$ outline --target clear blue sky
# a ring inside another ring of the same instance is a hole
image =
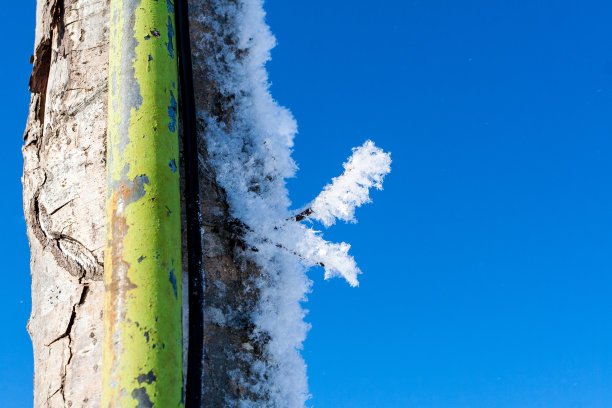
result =
[[[360,288],[352,289],[343,280],[322,281],[322,270],[310,271],[315,283],[307,308],[312,329],[305,345],[314,408],[608,408],[612,406],[612,145],[612,6],[603,1],[567,1],[315,0],[305,1],[267,0],[268,20],[279,42],[270,67],[274,96],[294,113],[300,127],[294,154],[302,170],[289,184],[296,206],[311,200],[331,177],[338,175],[351,148],[370,138],[393,155],[394,163],[383,192],[374,193],[374,203],[357,211],[359,224],[334,226],[326,234],[327,239],[348,241],[363,272]],[[1,104],[5,119],[4,199],[0,203],[4,219],[4,277],[0,306],[3,311],[0,351],[0,406],[25,407],[31,404],[32,357],[25,327],[30,306],[27,244],[21,206],[21,137],[27,113],[27,84],[34,29],[34,1],[5,4],[2,76],[6,85]]]

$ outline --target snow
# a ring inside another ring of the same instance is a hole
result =
[[[261,401],[228,401],[228,406],[302,408],[309,398],[305,363],[300,352],[309,327],[304,318],[306,313],[301,304],[310,290],[311,282],[306,275],[307,269],[315,265],[323,265],[326,278],[342,276],[353,286],[358,285],[357,276],[360,272],[354,260],[348,253],[350,245],[326,242],[319,232],[295,220],[295,214],[291,211],[285,179],[295,176],[297,168],[291,156],[297,124],[290,112],[275,101],[269,91],[269,80],[265,65],[276,42],[266,23],[262,0],[238,0],[234,2],[218,0],[211,2],[211,13],[200,17],[203,23],[212,28],[206,41],[218,45],[207,63],[212,80],[217,83],[232,116],[225,121],[208,112],[198,112],[207,129],[205,143],[220,186],[226,191],[231,215],[245,225],[245,245],[258,251],[245,250],[243,255],[260,266],[262,273],[252,283],[261,296],[252,317],[256,327],[253,340],[266,338],[265,361],[252,361],[251,378],[241,378],[238,372],[235,379],[256,395],[265,396]],[[390,169],[390,157],[370,141],[355,150],[345,166],[345,173],[336,179],[313,201],[311,218],[329,226],[337,220],[354,221],[355,208],[369,201],[369,188],[381,188],[383,179]],[[215,38],[231,38],[234,42],[215,42]],[[221,323],[225,317],[216,314],[215,319]]]
[[[381,190],[384,178],[390,171],[391,158],[389,153],[385,153],[382,149],[376,147],[372,141],[368,140],[360,147],[353,149],[353,154],[344,165],[345,173],[333,179],[332,183],[326,186],[323,191],[313,202],[310,207],[313,213],[311,217],[321,222],[327,227],[333,225],[337,219],[349,222],[356,222],[354,214],[355,208],[370,202],[369,191],[372,187]]]

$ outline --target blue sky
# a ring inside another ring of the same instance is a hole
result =
[[[267,0],[268,21],[279,42],[270,65],[273,95],[293,112],[300,126],[294,156],[300,166],[298,177],[288,182],[296,207],[310,201],[331,178],[339,174],[351,148],[369,138],[393,154],[393,169],[382,192],[373,193],[374,203],[357,210],[358,224],[334,226],[324,233],[329,240],[349,242],[363,274],[356,290],[339,279],[323,282],[321,269],[309,272],[315,282],[308,306],[312,327],[304,351],[309,370],[312,405],[317,408],[609,408],[612,404],[612,296],[612,189],[612,44],[611,5],[601,1],[407,1],[313,0],[306,2]],[[1,106],[5,117],[5,199],[0,202],[5,221],[5,277],[0,304],[3,310],[0,362],[0,390],[0,406],[31,406],[32,348],[25,329],[29,308],[28,250],[21,206],[21,142],[29,97],[27,90],[34,30],[34,1],[6,5],[5,33],[10,33],[0,70],[7,80]]]

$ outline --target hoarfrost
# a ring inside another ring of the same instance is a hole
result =
[[[210,79],[218,85],[227,115],[209,112],[199,112],[199,118],[206,126],[205,143],[219,184],[226,192],[231,214],[240,226],[245,249],[244,256],[258,265],[262,273],[251,283],[259,292],[258,304],[251,317],[256,327],[252,340],[265,339],[264,360],[252,361],[251,378],[236,378],[236,381],[256,395],[264,396],[260,401],[228,401],[228,406],[253,407],[303,407],[309,397],[305,364],[299,352],[309,327],[304,321],[305,312],[300,303],[305,300],[312,284],[306,275],[306,269],[317,264],[325,267],[325,277],[342,276],[353,286],[358,285],[357,276],[360,272],[354,260],[348,253],[350,245],[327,242],[313,229],[299,222],[311,218],[330,226],[337,219],[353,221],[355,208],[369,201],[369,187],[381,188],[383,178],[390,170],[390,157],[369,141],[355,151],[345,166],[345,174],[335,179],[299,217],[290,211],[285,179],[294,176],[296,167],[291,155],[297,125],[290,112],[276,103],[270,94],[268,76],[265,65],[276,42],[266,23],[262,0],[212,0],[209,13],[199,17],[202,23],[211,28],[205,44],[195,44],[203,49],[210,49],[210,44],[215,44],[215,50],[207,55]],[[215,38],[231,39],[215,42]]]
[[[354,216],[355,208],[370,202],[369,191],[372,187],[382,190],[383,179],[390,171],[391,155],[376,147],[372,141],[368,140],[363,146],[353,149],[353,154],[344,165],[345,173],[333,179],[332,184],[326,186],[324,190],[311,204],[312,213],[311,217],[320,221],[328,227],[334,224],[336,219],[353,222],[357,221]]]

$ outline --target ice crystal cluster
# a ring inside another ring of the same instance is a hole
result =
[[[265,66],[276,41],[266,24],[262,0],[211,1],[212,12],[200,18],[211,28],[210,38],[231,38],[227,46],[220,45],[210,57],[210,74],[219,88],[231,116],[226,122],[210,113],[200,113],[200,119],[206,123],[206,146],[220,186],[226,191],[232,217],[244,225],[244,240],[247,247],[256,249],[247,253],[263,272],[252,284],[259,292],[258,306],[252,315],[257,334],[266,336],[265,361],[254,362],[252,371],[261,381],[249,385],[253,393],[267,396],[267,400],[255,406],[302,408],[308,399],[306,367],[300,353],[308,328],[300,302],[304,301],[311,284],[305,270],[315,265],[324,266],[326,278],[341,275],[353,286],[357,285],[359,271],[346,243],[329,243],[305,221],[315,220],[327,227],[337,220],[354,221],[355,208],[369,201],[369,191],[372,187],[381,189],[384,176],[390,171],[390,156],[369,141],[354,150],[352,155],[344,165],[345,173],[334,179],[313,202],[296,211],[291,210],[285,180],[295,174],[297,167],[291,157],[294,136],[297,132],[296,122],[288,110],[278,105],[269,92],[269,80]],[[252,402],[242,401],[235,405],[253,408]]]

